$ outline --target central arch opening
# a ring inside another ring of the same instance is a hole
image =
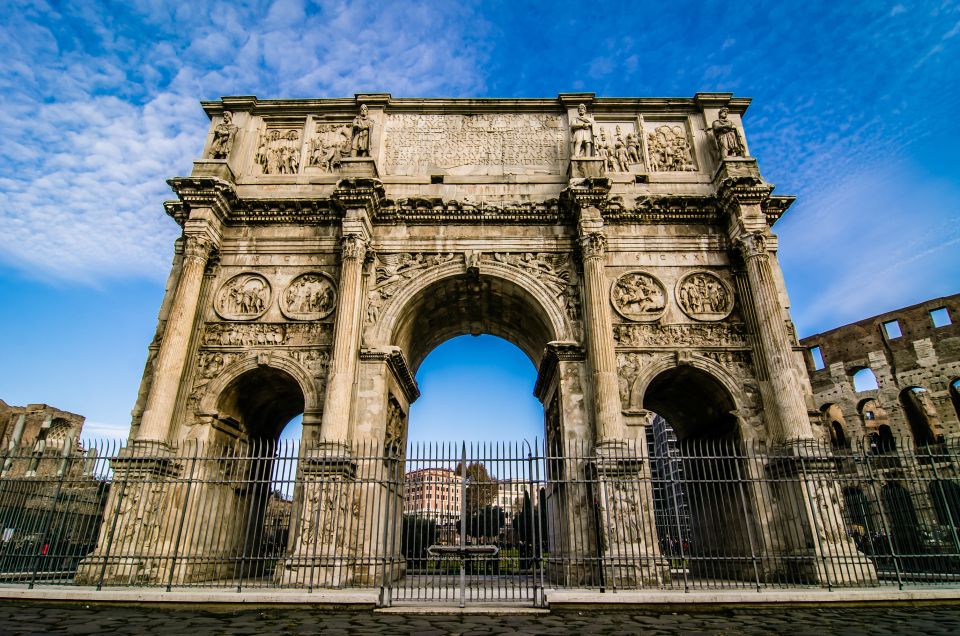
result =
[[[427,547],[439,544],[497,545],[498,557],[469,559],[465,564],[470,575],[533,576],[535,514],[544,509],[540,476],[534,474],[527,456],[535,450],[534,438],[544,438],[544,407],[533,394],[538,369],[549,342],[559,338],[541,302],[517,282],[499,276],[460,275],[432,282],[407,301],[396,321],[391,343],[404,350],[422,396],[410,407],[405,467],[401,543],[407,566],[407,585],[414,585],[417,577],[453,577],[463,565],[457,560],[428,559]]]

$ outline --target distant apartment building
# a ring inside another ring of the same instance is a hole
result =
[[[432,519],[441,524],[452,522],[460,517],[461,503],[462,478],[452,470],[443,468],[426,468],[405,473],[404,513]]]
[[[525,480],[515,479],[506,479],[498,481],[498,491],[496,499],[492,505],[501,509],[507,517],[508,521],[514,515],[520,512],[523,508],[524,494],[530,490],[529,482]]]

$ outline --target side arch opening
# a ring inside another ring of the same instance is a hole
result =
[[[750,556],[755,553],[754,536],[755,503],[743,484],[747,468],[745,464],[734,398],[719,380],[705,371],[689,366],[680,366],[660,373],[647,386],[643,399],[644,408],[657,414],[648,430],[648,446],[651,450],[651,470],[654,481],[654,502],[661,549],[675,567],[687,562],[691,574],[700,577],[721,577],[748,579],[754,576]],[[675,435],[675,451],[661,441]]]

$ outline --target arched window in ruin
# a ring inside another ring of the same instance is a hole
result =
[[[899,399],[905,417],[916,445],[921,446],[942,443],[944,438],[938,414],[928,392],[925,388],[913,386],[901,391]]]
[[[878,389],[878,384],[875,375],[869,367],[863,367],[856,370],[852,373],[852,380],[854,389],[857,393]]]
[[[858,412],[872,452],[877,453],[884,453],[894,451],[897,446],[889,424],[887,413],[874,398],[868,398],[858,403]]]
[[[898,483],[889,482],[880,490],[891,541],[896,552],[900,555],[916,555],[922,548],[918,528],[918,517],[915,505],[909,491]]]
[[[298,446],[296,433],[305,404],[304,394],[297,380],[284,370],[267,366],[259,366],[241,374],[228,384],[219,396],[217,407],[220,428],[234,431],[239,443],[233,459],[225,465],[224,481],[233,488],[224,491],[205,493],[209,505],[214,499],[230,497],[231,502],[221,501],[219,505],[232,506],[237,520],[244,528],[243,532],[233,532],[226,526],[211,531],[223,533],[222,543],[234,542],[233,551],[243,553],[244,557],[238,566],[244,570],[232,574],[248,581],[270,577],[287,548],[291,531],[297,531],[290,525],[291,511],[300,493],[296,492]],[[212,452],[230,454],[226,447]]]
[[[960,419],[960,378],[956,378],[949,384],[949,392],[954,409],[959,421]]]
[[[844,507],[846,524],[859,549],[865,552],[866,544],[876,531],[879,525],[874,517],[874,510],[862,489],[855,487],[848,487],[843,489]]]
[[[845,449],[850,448],[850,442],[848,428],[841,409],[838,404],[830,403],[821,407],[821,421],[826,426],[831,445],[835,449]]]

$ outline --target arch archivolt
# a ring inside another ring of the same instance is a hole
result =
[[[621,388],[621,397],[624,409],[628,411],[639,411],[644,409],[643,404],[644,397],[651,382],[663,372],[685,365],[707,373],[720,383],[731,397],[735,406],[733,414],[743,423],[751,417],[756,406],[744,378],[733,372],[724,365],[702,354],[684,351],[676,352],[634,352],[620,351],[618,355],[618,366]]]
[[[446,262],[418,270],[415,276],[403,279],[392,289],[388,289],[379,281],[367,291],[364,331],[364,345],[370,347],[392,345],[412,304],[431,287],[449,279],[462,278],[469,280],[500,280],[519,288],[550,332],[550,340],[578,340],[580,330],[574,323],[579,311],[579,291],[574,295],[575,285],[565,285],[558,290],[558,284],[548,284],[523,268],[493,259],[491,255],[459,255]],[[527,351],[537,365],[542,351]],[[451,298],[448,302],[457,302]]]
[[[248,354],[227,364],[221,371],[202,388],[196,412],[197,416],[218,416],[218,401],[225,390],[238,378],[248,372],[265,367],[285,372],[297,383],[304,397],[304,414],[318,414],[322,409],[322,393],[315,378],[304,365],[291,357],[279,352],[260,352]]]

